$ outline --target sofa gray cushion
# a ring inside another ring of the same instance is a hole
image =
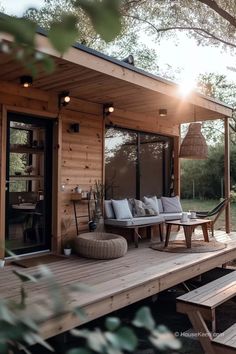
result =
[[[143,200],[146,208],[151,209],[153,209],[155,212],[157,216],[159,214],[158,201],[156,196],[150,197],[148,197],[144,196]]]
[[[127,227],[138,226],[154,224],[158,224],[164,222],[164,217],[160,216],[143,217],[139,217],[131,219],[108,219],[104,220],[105,225],[108,225],[120,227]]]
[[[113,219],[115,218],[114,209],[113,211],[112,201],[110,200],[105,200],[104,203],[105,218],[108,219]]]
[[[157,199],[159,212],[160,213],[164,212],[162,202],[160,198]]]
[[[160,217],[161,216],[166,220],[164,221],[177,220],[181,219],[182,215],[182,213],[160,213]]]
[[[129,206],[127,198],[122,200],[112,200],[112,204],[116,219],[132,219],[133,217]]]
[[[164,213],[182,213],[182,207],[180,201],[179,196],[174,196],[176,197],[161,197],[161,199],[163,207]]]

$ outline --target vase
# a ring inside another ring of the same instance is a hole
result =
[[[64,255],[66,256],[70,256],[71,254],[71,252],[72,250],[68,248],[66,249],[64,249]]]

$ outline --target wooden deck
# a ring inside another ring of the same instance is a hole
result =
[[[126,256],[119,259],[106,261],[85,259],[77,257],[65,258],[48,266],[63,288],[72,283],[82,282],[90,285],[95,290],[89,293],[73,293],[68,302],[70,307],[81,306],[87,314],[86,320],[81,320],[68,311],[57,317],[53,317],[50,311],[45,312],[46,318],[42,324],[41,331],[44,338],[48,338],[73,328],[81,324],[160,292],[193,277],[236,258],[236,232],[229,236],[219,230],[215,236],[220,241],[227,243],[227,248],[214,252],[185,254],[161,252],[150,249],[147,242],[140,243],[140,247],[136,250],[132,244]],[[13,266],[6,266],[4,270],[0,272],[0,298],[19,299],[19,280],[12,272]],[[46,291],[46,284],[34,283],[27,284],[29,309],[35,309],[36,303],[41,299],[49,298]],[[33,267],[22,271],[30,274],[35,273],[37,267]],[[21,272],[22,268],[17,267]]]

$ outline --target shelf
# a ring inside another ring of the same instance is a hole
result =
[[[10,146],[10,153],[20,153],[37,154],[43,154],[44,152],[44,148],[40,148],[36,147],[35,148],[23,146]]]
[[[26,175],[17,176],[13,175],[15,176],[10,176],[10,181],[36,181],[41,180],[45,177],[41,176],[32,176],[34,175],[24,176]]]

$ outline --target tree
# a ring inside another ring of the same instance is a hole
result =
[[[235,94],[236,90],[236,84],[227,80],[226,76],[212,73],[208,74],[200,75],[198,81],[198,90],[202,93],[217,99],[230,105],[234,108],[232,119],[230,119],[231,137],[231,142],[236,145],[236,110],[235,112],[236,106],[236,98]],[[209,140],[213,140],[213,142],[219,141],[223,136],[223,125],[221,121],[217,123],[214,121],[204,123],[204,130],[207,135]]]
[[[120,59],[124,59],[131,54],[135,57],[135,66],[139,67],[145,70],[151,71],[154,73],[158,73],[157,58],[155,50],[148,47],[140,38],[140,26],[133,19],[132,21],[128,18],[124,16],[121,20],[122,25],[122,29],[119,35],[110,44],[103,40],[95,30],[90,19],[86,14],[82,8],[74,8],[72,1],[60,0],[45,0],[44,5],[39,10],[33,9],[28,9],[24,15],[24,17],[37,23],[43,28],[48,30],[52,21],[59,21],[63,14],[71,15],[76,13],[79,25],[78,36],[76,40],[80,43],[104,53]]]
[[[127,8],[130,10],[124,15],[144,24],[151,32],[160,35],[168,33],[172,33],[178,31],[186,31],[190,36],[194,36],[199,42],[208,44],[210,42],[214,45],[221,43],[232,48],[236,48],[236,40],[235,36],[236,26],[236,5],[234,0],[227,0],[229,1],[219,0],[161,0],[157,1],[153,0],[126,0]]]

